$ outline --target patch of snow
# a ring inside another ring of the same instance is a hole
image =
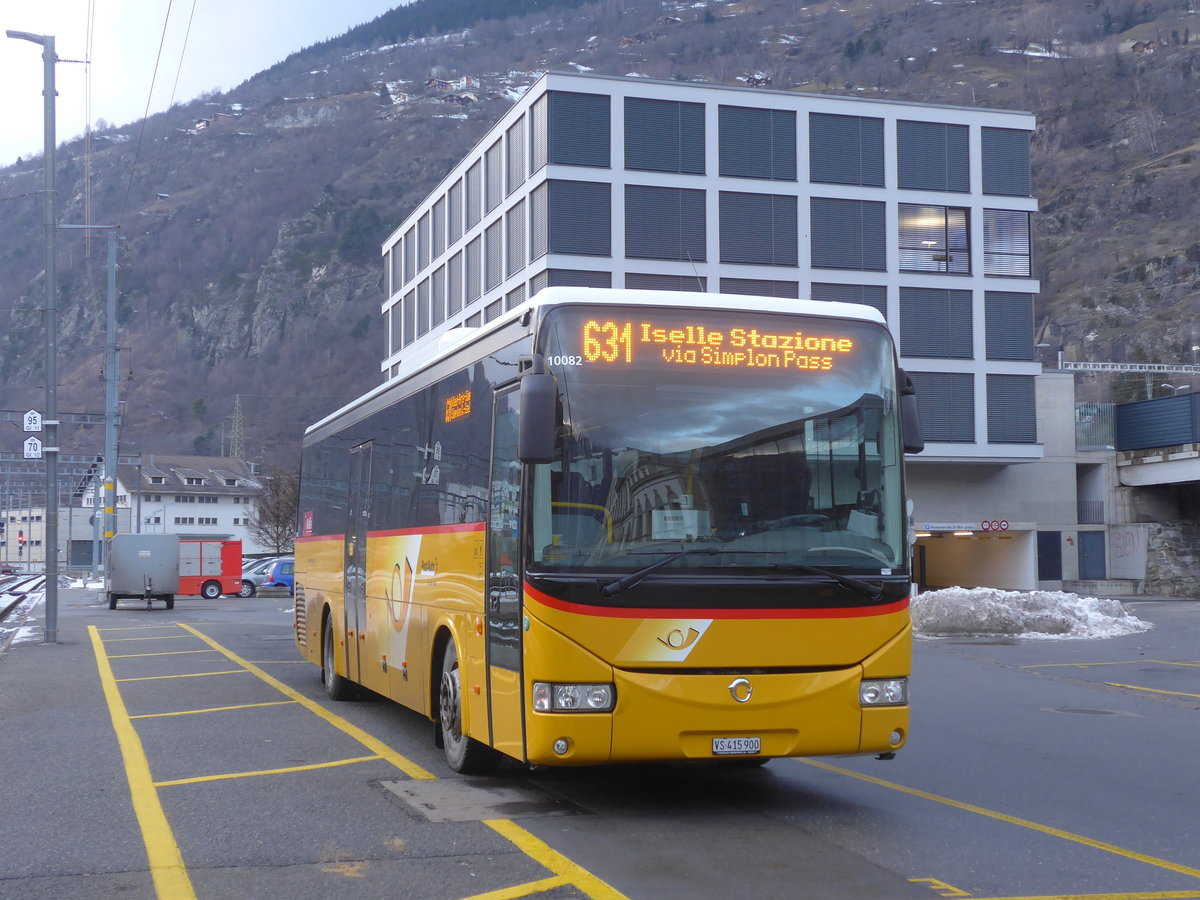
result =
[[[1119,601],[1080,596],[1073,593],[1057,591],[1008,591],[997,589],[951,587],[914,595],[911,606],[914,634],[921,637],[974,636],[1004,636],[1048,640],[1110,638],[1149,630],[1153,625],[1127,613]]]

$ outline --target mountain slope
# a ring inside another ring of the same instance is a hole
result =
[[[1037,275],[1042,279],[1038,338],[1074,359],[1190,361],[1200,284],[1200,224],[1192,211],[1200,174],[1195,122],[1200,116],[1200,16],[1175,2],[931,2],[904,0],[806,3],[784,0],[668,4],[630,0],[593,2],[424,0],[303,51],[223,95],[206,97],[131,126],[96,133],[88,156],[81,140],[58,149],[61,222],[83,222],[89,169],[91,222],[121,224],[120,335],[125,421],[122,452],[221,452],[236,394],[247,420],[243,438],[247,457],[293,458],[303,427],[377,383],[383,350],[381,241],[505,110],[516,92],[548,67],[735,84],[751,79],[772,88],[1031,110],[1040,121],[1034,149]],[[0,394],[7,409],[39,405],[42,395],[40,160],[0,169]],[[102,410],[104,241],[62,232],[59,239],[60,410]],[[65,435],[67,452],[95,452],[98,435]],[[467,91],[448,91],[430,80],[468,77]],[[1087,388],[1105,400],[1107,382]],[[15,450],[16,430],[0,447]]]

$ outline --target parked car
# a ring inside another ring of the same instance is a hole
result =
[[[243,563],[242,580],[242,586],[238,595],[243,598],[255,596],[258,588],[266,577],[268,570],[277,557],[268,557],[263,559],[251,560]]]
[[[265,590],[286,588],[289,596],[294,595],[294,557],[283,557],[275,560],[268,569],[266,576],[260,585],[261,590]]]

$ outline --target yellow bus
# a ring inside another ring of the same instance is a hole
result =
[[[667,760],[763,761],[777,756],[870,753],[889,759],[906,742],[911,655],[909,529],[904,488],[904,454],[922,448],[914,396],[882,317],[868,306],[744,296],[550,287],[479,328],[457,328],[437,336],[385,384],[308,429],[304,438],[295,573],[295,636],[301,656],[319,666],[328,696],[343,700],[365,688],[429,717],[451,768],[463,773],[489,771],[505,756],[529,765],[580,765]]]

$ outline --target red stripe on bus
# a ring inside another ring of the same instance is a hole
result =
[[[551,608],[566,612],[602,617],[621,618],[671,619],[678,618],[731,619],[855,618],[888,615],[909,608],[909,597],[881,606],[842,608],[837,607],[770,609],[758,608],[681,608],[677,609],[653,608],[615,608],[574,603],[550,596],[534,588],[526,582],[524,588],[527,597]]]

